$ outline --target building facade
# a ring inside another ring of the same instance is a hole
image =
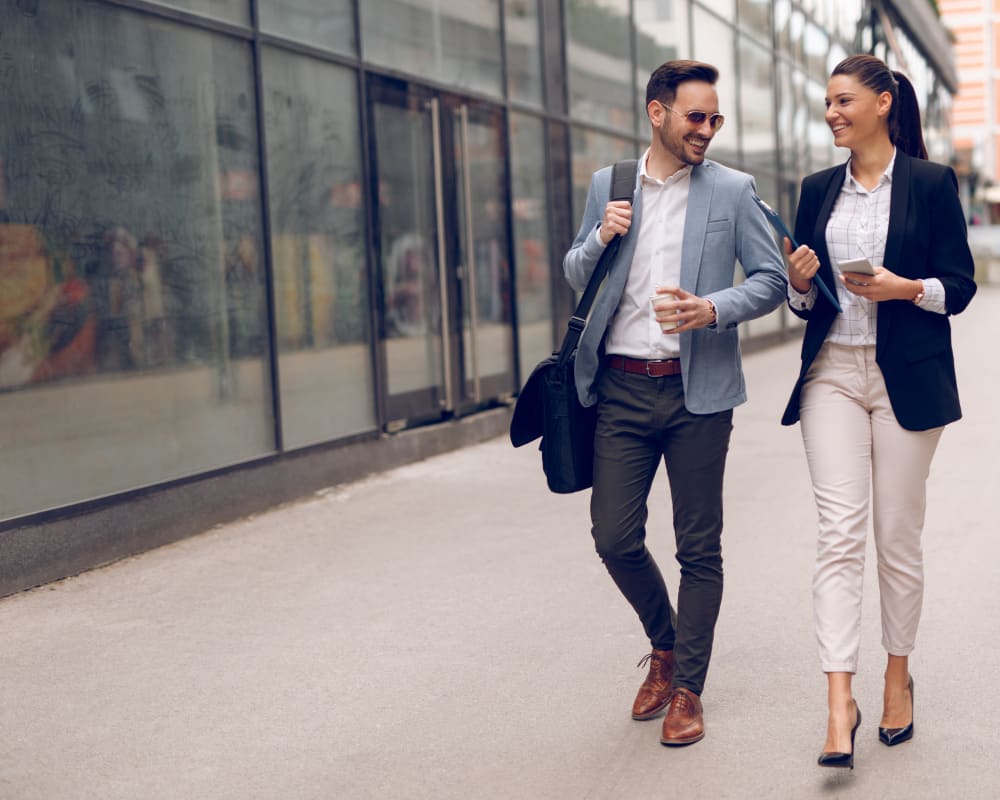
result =
[[[552,350],[574,305],[559,269],[594,169],[641,152],[649,135],[643,103],[646,76],[663,61],[684,56],[717,64],[722,111],[728,120],[709,156],[755,175],[759,194],[791,217],[800,177],[837,160],[824,119],[824,89],[831,66],[853,51],[904,59],[920,93],[932,157],[948,160],[951,77],[936,31],[910,27],[911,4],[839,0],[75,0],[0,0],[0,591],[13,591],[172,539],[335,483],[505,430],[510,400],[533,365]],[[796,324],[783,310],[745,326],[744,342],[779,336]]]
[[[956,167],[966,178],[965,185],[967,192],[965,199],[971,221],[1000,224],[1000,80],[1000,0],[938,0],[942,20],[952,36],[960,87],[953,104],[952,128]]]

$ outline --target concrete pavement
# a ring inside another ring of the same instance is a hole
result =
[[[985,289],[953,326],[966,419],[946,430],[932,469],[925,540],[927,583],[924,616],[912,668],[916,683],[916,737],[891,751],[876,742],[883,663],[871,549],[857,697],[864,716],[853,773],[816,768],[825,727],[825,688],[813,641],[810,592],[815,516],[798,429],[777,422],[798,365],[796,342],[746,357],[751,402],[737,410],[726,487],[726,591],[705,698],[707,738],[688,749],[666,749],[658,742],[660,721],[632,722],[627,711],[644,673],[634,667],[649,646],[596,556],[588,533],[587,493],[560,497],[546,492],[535,448],[512,449],[503,438],[375,476],[86,574],[0,601],[0,796],[3,800],[170,799],[565,798],[993,798],[1000,795],[994,740],[1000,696],[998,489],[995,464],[1000,447],[994,398],[1000,389],[997,343],[1000,289]],[[650,545],[675,592],[666,480],[659,476],[651,508]]]

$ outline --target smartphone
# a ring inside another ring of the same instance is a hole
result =
[[[860,258],[860,259],[841,261],[838,265],[841,272],[850,272],[859,273],[867,275],[875,275],[874,270],[871,264],[867,258]]]

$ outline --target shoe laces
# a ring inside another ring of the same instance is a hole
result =
[[[687,712],[694,708],[694,704],[686,692],[675,690],[672,695],[670,701],[670,711],[676,711],[682,713]]]
[[[658,661],[662,661],[662,657],[652,652],[644,655],[637,665],[637,668],[641,668],[647,665],[650,661],[650,660],[655,658]]]

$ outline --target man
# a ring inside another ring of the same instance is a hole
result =
[[[707,672],[723,586],[721,547],[723,474],[732,425],[732,408],[746,400],[736,325],[763,315],[785,301],[786,282],[782,258],[763,214],[755,204],[753,178],[705,159],[706,148],[725,120],[718,112],[717,69],[697,61],[669,61],[654,71],[647,85],[647,112],[652,128],[651,143],[640,162],[634,201],[608,202],[610,166],[593,175],[580,231],[564,260],[565,277],[576,290],[583,290],[605,246],[617,233],[624,237],[581,339],[576,360],[576,385],[582,404],[598,406],[591,512],[596,549],[615,583],[636,611],[652,644],[648,674],[631,709],[634,720],[652,719],[665,710],[661,740],[664,745],[689,745],[705,737],[701,696]],[[676,615],[658,566],[645,546],[648,496],[660,458],[665,460],[672,498],[676,553],[681,572]],[[747,279],[733,286],[737,258]]]

